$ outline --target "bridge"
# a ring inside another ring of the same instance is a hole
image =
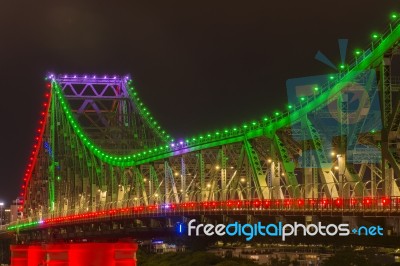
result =
[[[64,75],[51,74],[46,77],[43,107],[20,193],[25,202],[19,211],[23,214],[21,219],[2,227],[3,231],[25,242],[54,240],[56,234],[69,236],[72,231],[75,237],[86,230],[101,232],[105,223],[108,230],[125,227],[142,229],[147,226],[170,228],[189,217],[201,219],[244,219],[248,221],[262,217],[381,217],[394,220],[393,231],[399,234],[399,223],[396,217],[400,215],[400,80],[392,68],[400,53],[400,20],[395,14],[386,33],[372,35],[370,48],[355,51],[353,62],[339,66],[337,74],[318,77],[308,83],[299,81],[292,91],[287,92],[293,96],[283,111],[273,113],[260,119],[181,139],[174,139],[161,126],[140,97],[129,76]]]

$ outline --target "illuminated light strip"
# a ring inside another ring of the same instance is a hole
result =
[[[25,223],[12,226],[8,227],[7,226],[7,230],[12,230],[17,229],[24,228],[32,226],[35,226],[42,223],[39,221],[35,221],[33,222]]]
[[[329,90],[325,89],[316,99],[309,102],[306,106],[302,106],[294,112],[284,116],[278,112],[274,112],[277,118],[264,118],[261,123],[253,122],[249,124],[245,124],[239,128],[233,128],[233,131],[228,130],[218,131],[214,134],[208,134],[197,138],[187,139],[181,143],[172,143],[168,146],[163,146],[133,155],[137,158],[137,164],[145,163],[183,153],[195,151],[201,149],[240,141],[242,136],[255,137],[265,134],[265,131],[274,131],[303,116],[307,113],[324,104],[334,95],[340,92],[344,87],[344,83],[351,80],[358,75],[358,71],[365,70],[374,61],[378,58],[400,38],[400,23],[380,44],[380,45],[367,55],[359,62],[356,60],[353,64],[351,70],[335,84]],[[291,104],[291,109],[295,109]]]
[[[53,79],[53,86],[54,90],[57,95],[58,99],[59,100],[64,111],[64,115],[65,115],[73,130],[84,145],[96,156],[104,162],[108,163],[111,165],[120,166],[124,166],[133,165],[134,163],[133,157],[129,155],[121,156],[115,156],[102,150],[93,143],[84,133],[84,130],[80,126],[73,114],[68,104],[58,83]]]
[[[50,107],[52,94],[51,93],[51,83],[47,82],[46,81],[46,86],[47,92],[46,90],[45,96],[47,100],[43,103],[44,109],[41,113],[41,118],[39,122],[40,127],[38,130],[39,135],[36,136],[35,139],[36,144],[34,144],[34,149],[33,154],[31,154],[28,166],[26,171],[24,175],[24,184],[22,188],[24,190],[19,195],[24,197],[24,201],[23,204],[25,204],[27,192],[28,184],[32,176],[33,171],[36,164],[37,158],[42,145],[43,136],[45,129],[47,120],[48,112]]]
[[[172,140],[171,136],[167,134],[164,130],[162,130],[157,121],[155,121],[148,109],[148,108],[143,105],[143,102],[140,101],[139,97],[137,97],[137,93],[135,88],[132,84],[131,86],[132,80],[128,80],[127,83],[127,91],[129,96],[130,96],[138,110],[141,116],[147,123],[150,127],[152,129],[157,133],[159,137],[165,141],[167,143]]]
[[[107,153],[96,146],[84,132],[84,131],[80,126],[73,114],[59,84],[56,79],[53,79],[53,88],[57,95],[62,107],[64,111],[64,114],[72,127],[74,131],[79,138],[90,151],[104,162],[106,162],[112,165],[121,166],[130,166],[134,164],[133,156],[129,155],[119,156]],[[132,81],[130,79],[127,83],[127,90],[130,97],[138,109],[141,116],[147,123],[149,127],[155,131],[161,139],[167,141],[171,139],[169,135],[166,135],[165,131],[161,131],[161,127],[156,125],[159,123],[153,120],[153,119],[146,110],[141,101],[136,96],[136,92],[134,92],[134,86],[130,85]]]
[[[57,90],[68,119],[78,136],[93,153],[103,161],[115,166],[127,167],[157,160],[180,154],[197,150],[241,141],[245,134],[247,138],[254,138],[265,134],[265,132],[274,131],[289,124],[294,121],[296,121],[309,112],[328,102],[331,98],[342,90],[345,82],[350,81],[357,75],[359,71],[366,69],[389,48],[400,38],[400,23],[379,45],[359,62],[355,62],[353,67],[340,79],[340,83],[338,83],[329,89],[321,92],[319,96],[309,102],[304,106],[300,106],[297,110],[292,105],[293,112],[285,115],[275,111],[275,118],[264,118],[261,123],[253,121],[249,125],[245,124],[239,128],[234,127],[231,131],[227,130],[217,131],[213,134],[207,134],[203,136],[161,146],[145,151],[129,155],[121,156],[116,156],[105,152],[91,143],[88,137],[84,135],[83,131],[79,126],[66,102],[58,85],[54,86]],[[127,91],[133,90],[133,86]]]
[[[276,210],[277,207],[282,211],[308,211],[307,207],[316,212],[322,211],[342,210],[347,207],[350,211],[360,210],[361,211],[367,208],[373,210],[378,207],[376,210],[384,210],[393,206],[398,206],[400,203],[400,197],[381,197],[379,198],[365,197],[363,198],[339,198],[331,199],[297,198],[277,199],[259,200],[261,199],[245,200],[211,201],[161,204],[157,205],[140,206],[92,212],[60,217],[51,218],[43,220],[26,223],[21,223],[16,225],[8,226],[7,230],[11,231],[26,228],[32,226],[54,225],[64,223],[72,222],[94,218],[108,218],[114,215],[120,215],[127,216],[140,213],[148,213],[153,215],[154,211],[162,213],[169,213],[192,210],[192,211],[225,210],[235,209],[241,211],[249,210],[249,208],[254,208],[262,210]],[[400,211],[400,207],[396,210]]]
[[[308,103],[308,105],[301,107],[294,113],[289,114],[284,117],[278,112],[274,113],[279,118],[272,118],[276,120],[273,124],[272,119],[264,118],[260,125],[256,121],[249,124],[253,126],[245,124],[240,128],[234,128],[235,134],[226,130],[216,132],[215,135],[208,134],[205,136],[195,137],[190,140],[186,140],[187,145],[182,145],[180,146],[176,143],[172,143],[170,147],[166,146],[166,152],[159,152],[154,156],[155,149],[151,150],[147,152],[136,154],[138,160],[138,164],[144,163],[164,158],[170,156],[172,152],[183,150],[195,151],[199,149],[193,149],[193,146],[204,145],[209,142],[208,139],[216,143],[214,146],[220,145],[222,139],[224,141],[223,134],[221,136],[220,132],[229,133],[224,135],[227,137],[237,137],[243,134],[249,134],[251,138],[265,133],[262,129],[267,128],[267,130],[276,130],[297,119],[307,113],[313,110],[326,102],[331,96],[340,92],[345,87],[338,82],[332,89],[323,91],[315,100]],[[351,80],[358,74],[357,72],[365,69],[380,56],[400,38],[400,24],[398,24],[396,28],[387,35],[385,40],[382,41],[379,46],[374,49],[371,53],[366,56],[359,62],[356,60],[353,64],[352,69],[339,81],[342,83]],[[289,109],[295,109],[291,104]],[[199,142],[199,138],[204,140]],[[214,137],[218,139],[211,139]]]
[[[132,166],[135,162],[133,154],[120,156],[111,154],[104,151],[97,147],[84,132],[84,131],[80,126],[73,114],[69,105],[63,93],[61,88],[56,79],[53,79],[53,86],[60,101],[66,117],[76,134],[79,138],[89,150],[104,162],[117,166]],[[128,88],[127,87],[128,94],[138,109],[141,116],[147,123],[149,127],[157,133],[161,139],[167,141],[171,139],[170,135],[166,135],[165,131],[161,131],[161,128],[156,121],[153,121],[153,117],[149,116],[150,112],[146,112],[146,107],[143,107],[143,104],[136,95],[136,92],[133,92],[134,88],[131,84],[132,80],[128,80],[127,84]]]

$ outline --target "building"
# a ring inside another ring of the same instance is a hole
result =
[[[14,202],[10,205],[10,217],[9,222],[13,222],[17,220],[18,218],[22,218],[23,215],[22,210],[23,200],[22,198],[18,198],[12,201]]]

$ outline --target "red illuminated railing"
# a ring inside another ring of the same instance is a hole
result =
[[[76,214],[62,214],[58,215],[50,214],[45,217],[29,218],[15,222],[6,226],[7,230],[13,230],[29,228],[33,226],[38,227],[54,226],[65,223],[78,223],[87,221],[106,220],[119,218],[123,219],[131,217],[150,217],[155,216],[164,217],[180,215],[223,214],[235,214],[239,215],[268,213],[272,215],[277,214],[319,214],[329,213],[340,215],[343,213],[353,213],[356,215],[377,215],[384,216],[400,214],[400,197],[364,197],[360,198],[340,198],[330,199],[326,198],[318,199],[314,198],[280,199],[271,199],[263,200],[259,199],[245,200],[210,201],[200,202],[168,203],[134,206],[125,206],[117,208],[80,212],[73,210]]]

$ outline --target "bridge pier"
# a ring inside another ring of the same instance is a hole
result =
[[[129,242],[119,242],[115,243],[79,243],[35,245],[11,245],[11,264],[14,266],[48,265],[79,266],[95,265],[102,266],[136,266],[136,252],[138,248],[137,243]]]

